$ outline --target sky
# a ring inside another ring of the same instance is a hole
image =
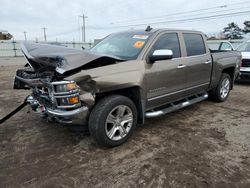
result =
[[[24,30],[28,40],[35,40],[36,38],[40,41],[44,40],[43,31],[41,28],[46,27],[47,40],[52,41],[78,41],[82,40],[80,30],[83,19],[78,16],[84,14],[87,16],[86,21],[86,41],[89,42],[95,39],[100,39],[111,33],[124,30],[147,28],[145,26],[150,25],[154,28],[166,28],[187,29],[198,30],[208,34],[218,33],[230,22],[235,22],[242,28],[244,20],[250,20],[250,1],[238,0],[188,0],[190,1],[182,0],[169,1],[163,0],[73,0],[17,0],[0,0],[0,30],[6,30],[13,35],[16,40],[24,40]],[[222,15],[221,18],[203,18],[219,14]],[[199,17],[199,20],[186,21],[186,19]],[[236,12],[245,12],[242,15]]]

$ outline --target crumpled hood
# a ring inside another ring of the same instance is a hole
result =
[[[21,46],[23,52],[29,63],[35,71],[47,66],[54,67],[56,71],[60,74],[64,74],[64,73],[78,69],[84,69],[85,65],[93,63],[93,64],[87,67],[89,68],[93,68],[110,64],[112,64],[117,61],[124,61],[118,57],[94,53],[87,50],[82,50],[76,49],[60,46],[44,44],[34,43],[23,43]]]

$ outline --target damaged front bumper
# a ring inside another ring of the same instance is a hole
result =
[[[28,96],[26,100],[33,110],[34,111],[42,114],[42,117],[46,118],[50,121],[55,121],[60,123],[71,124],[71,123],[78,124],[87,124],[87,121],[89,113],[89,107],[85,101],[80,96],[80,89],[78,85],[73,81],[64,80],[51,82],[47,81],[48,82],[38,82],[44,84],[37,84],[39,79],[20,79],[17,75],[15,79],[16,86],[29,86],[32,90],[32,95]]]
[[[45,106],[42,104],[31,95],[26,98],[27,102],[31,107],[33,110],[34,111],[40,113],[45,117],[60,123],[70,124],[72,123],[87,124],[87,118],[89,114],[89,108],[86,106],[82,106],[75,109],[68,110],[55,108],[55,109],[50,108]]]

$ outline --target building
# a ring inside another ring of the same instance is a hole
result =
[[[13,37],[12,36],[9,32],[8,34],[8,31],[0,31],[0,40],[9,40]]]

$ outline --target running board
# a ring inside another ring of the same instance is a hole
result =
[[[202,101],[208,98],[208,94],[206,93],[202,93],[204,94],[195,95],[184,99],[179,101],[180,102],[175,102],[168,105],[168,107],[161,109],[157,111],[152,111],[146,112],[146,118],[151,118],[156,117],[172,112],[183,108],[191,105]]]

